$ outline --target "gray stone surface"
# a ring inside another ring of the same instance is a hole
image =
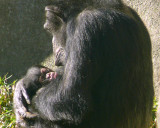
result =
[[[38,64],[44,61],[52,52],[51,37],[43,28],[44,18],[44,14],[45,0],[0,0],[0,76],[4,76],[7,72],[9,75],[13,75],[12,79],[16,79],[23,75],[29,67],[35,64]]]
[[[160,92],[159,87],[160,89],[160,0],[124,0],[125,3],[135,9],[143,20],[145,24],[149,31],[151,37],[152,43],[152,54],[153,58],[154,76],[154,84],[156,95],[157,96]],[[158,91],[159,89],[159,93]]]

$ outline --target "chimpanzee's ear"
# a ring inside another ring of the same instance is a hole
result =
[[[49,5],[45,7],[45,11],[47,12],[47,11],[51,12],[59,17],[63,20],[64,20],[64,15],[62,14],[64,14],[62,9],[60,7],[53,5]]]

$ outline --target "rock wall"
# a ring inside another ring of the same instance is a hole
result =
[[[0,0],[0,76],[2,76],[8,73],[8,75],[13,75],[12,79],[16,79],[23,75],[29,67],[35,64],[38,64],[44,61],[52,52],[51,37],[46,32],[43,28],[44,18],[44,14],[45,0]]]

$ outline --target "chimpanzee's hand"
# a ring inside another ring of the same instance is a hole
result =
[[[27,118],[31,118],[29,119],[36,117],[37,115],[38,114],[33,114],[29,112],[28,111],[28,104],[30,104],[29,96],[28,95],[26,91],[23,86],[23,79],[22,79],[17,82],[15,91],[14,96],[14,100],[13,98],[14,104],[14,110],[16,117],[16,123],[17,127],[27,127],[26,124],[25,120],[23,119]]]

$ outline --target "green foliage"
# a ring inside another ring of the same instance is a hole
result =
[[[154,99],[152,113],[152,118],[151,127],[149,128],[156,128],[156,115],[158,104],[157,100],[156,99],[155,97]]]
[[[7,83],[7,80],[12,76],[8,77],[7,76],[6,74],[4,77],[0,77],[0,128],[14,128],[15,126],[15,116],[13,112],[13,94],[14,86],[16,81],[13,81],[11,84]]]

